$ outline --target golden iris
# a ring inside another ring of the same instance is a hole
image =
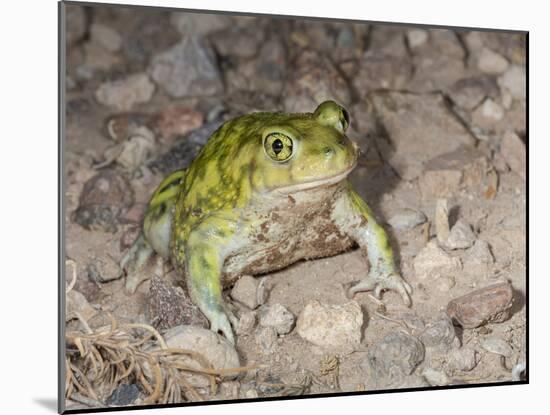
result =
[[[293,142],[291,138],[281,133],[270,133],[265,139],[264,144],[264,148],[268,156],[274,160],[282,162],[288,160],[292,156],[293,150]]]

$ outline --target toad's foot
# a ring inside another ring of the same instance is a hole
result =
[[[380,298],[381,292],[387,289],[396,291],[400,294],[405,304],[409,307],[411,306],[410,294],[412,293],[412,288],[398,273],[392,273],[388,275],[382,275],[379,273],[371,272],[369,276],[353,285],[346,291],[349,298],[352,298],[355,293],[363,291],[374,291],[374,295],[376,298]]]
[[[141,234],[129,250],[123,257],[120,262],[121,273],[126,275],[126,281],[125,285],[126,291],[130,294],[136,293],[135,292],[140,283],[149,278],[149,274],[143,271],[144,266],[155,252],[145,240],[142,234]]]
[[[232,325],[236,327],[238,321],[234,315],[226,305],[223,310],[217,309],[206,312],[206,316],[210,322],[210,330],[216,333],[221,332],[230,343],[234,345],[235,343],[235,338],[233,332]]]

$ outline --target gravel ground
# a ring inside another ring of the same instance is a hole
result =
[[[342,286],[364,276],[368,267],[358,250],[321,260],[303,261],[281,271],[253,279],[243,279],[225,293],[240,315],[235,358],[244,366],[259,366],[235,379],[224,381],[213,399],[249,398],[306,393],[319,393],[519,380],[524,375],[526,318],[526,72],[525,35],[516,34],[281,19],[176,13],[151,10],[67,5],[66,153],[66,256],[76,262],[76,283],[70,294],[69,311],[79,310],[93,328],[106,324],[101,312],[110,311],[119,321],[153,324],[162,333],[186,323],[205,328],[205,320],[189,303],[178,276],[160,261],[150,275],[163,276],[142,283],[135,294],[127,295],[116,264],[135,237],[147,201],[164,174],[189,163],[211,133],[224,120],[257,110],[310,111],[325,99],[335,99],[349,110],[351,121],[349,136],[360,144],[362,155],[350,179],[388,231],[404,277],[413,287],[413,306],[407,309],[395,293],[385,292],[381,303],[365,292],[347,299]],[[144,392],[134,384],[125,384],[103,400],[110,405],[139,404]],[[79,323],[68,314],[67,329],[79,329]],[[69,409],[81,408],[83,403],[67,400]]]

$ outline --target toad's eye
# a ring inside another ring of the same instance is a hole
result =
[[[293,152],[293,142],[291,138],[281,133],[272,133],[267,135],[264,141],[264,147],[265,151],[270,158],[276,161],[282,162],[288,160],[292,156]]]

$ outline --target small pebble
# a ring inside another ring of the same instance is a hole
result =
[[[251,311],[247,311],[242,313],[239,320],[236,330],[238,334],[250,334],[253,330],[256,324],[256,312]]]
[[[412,49],[414,49],[425,44],[428,39],[428,33],[426,30],[420,29],[410,29],[412,30],[408,30],[406,34],[409,46]]]
[[[235,284],[230,293],[232,299],[244,305],[250,309],[254,309],[258,307],[258,303],[257,292],[259,283],[258,279],[252,276],[246,275],[238,279]]]
[[[480,54],[478,61],[478,67],[482,72],[493,75],[498,75],[504,73],[507,69],[509,64],[507,60],[501,55],[487,48],[483,48]]]
[[[511,94],[514,99],[525,100],[527,91],[526,74],[525,68],[521,66],[513,65],[502,75],[497,79],[498,85],[502,88],[507,90]]]
[[[491,353],[497,354],[506,357],[511,357],[513,353],[511,346],[505,341],[500,338],[492,337],[487,339],[486,339],[481,342],[481,347],[487,351]]]
[[[93,23],[90,27],[90,33],[91,41],[98,43],[102,47],[107,50],[111,52],[116,52],[120,50],[122,45],[122,39],[119,33],[115,30],[107,26],[97,23]]]
[[[450,383],[449,379],[445,373],[431,368],[427,368],[422,371],[422,375],[431,386],[442,386],[447,385]]]
[[[401,209],[390,218],[387,222],[395,229],[402,230],[411,229],[417,226],[426,222],[427,218],[422,212],[411,209]]]
[[[289,334],[295,323],[295,317],[289,310],[280,304],[263,305],[259,310],[259,324],[264,327],[273,327],[279,335]]]
[[[445,274],[453,273],[461,269],[461,264],[460,259],[449,255],[438,246],[437,241],[430,241],[414,259],[413,264],[416,275],[421,279],[431,278],[435,278]]]
[[[277,341],[277,334],[276,330],[272,327],[261,327],[257,330],[256,339],[256,343],[261,349],[264,353],[268,353],[272,351]]]
[[[476,112],[479,112],[482,117],[489,120],[494,121],[499,121],[503,119],[504,115],[504,111],[502,107],[496,102],[488,97],[483,103]]]
[[[449,236],[445,242],[445,247],[452,249],[464,249],[469,248],[473,246],[476,239],[476,237],[470,225],[463,221],[464,220],[459,219],[451,229]]]
[[[469,348],[462,348],[451,351],[447,358],[447,368],[451,371],[470,371],[474,369],[477,365],[479,361],[479,355],[475,349]]]
[[[100,85],[95,94],[96,100],[102,104],[118,111],[128,111],[137,104],[148,102],[152,97],[155,89],[154,85],[146,74],[142,73],[137,73],[115,81],[106,82]]]

